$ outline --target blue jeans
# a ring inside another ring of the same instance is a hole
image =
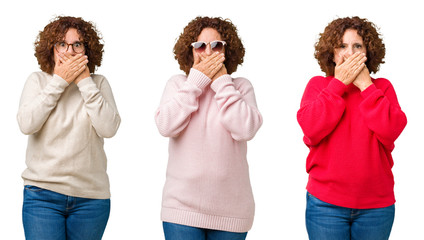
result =
[[[326,203],[320,200],[309,193],[307,193],[306,223],[309,239],[314,240],[350,240],[386,240],[389,238],[395,215],[395,206],[393,205],[385,208],[365,209],[353,209],[341,207]]]
[[[22,214],[23,223],[26,240],[88,240],[86,239],[94,240],[101,239],[103,234],[109,217],[110,209],[110,199],[92,199],[73,197],[68,196],[33,186],[25,186],[24,191],[24,198]]]
[[[242,233],[230,232],[215,230],[199,228],[193,227],[177,224],[167,222],[163,222],[163,227],[166,240],[245,240],[248,232]]]

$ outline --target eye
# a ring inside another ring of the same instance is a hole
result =
[[[362,45],[360,44],[355,44],[354,47],[360,49],[362,48]]]
[[[81,47],[82,45],[82,43],[81,42],[77,42],[73,44],[75,48],[76,47]]]
[[[66,47],[67,45],[67,44],[63,42],[59,42],[58,45],[58,46],[62,47]]]

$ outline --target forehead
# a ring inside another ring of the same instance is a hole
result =
[[[65,34],[64,33],[63,40],[71,42],[73,41],[77,41],[81,39],[81,37],[76,28],[69,28]]]
[[[343,37],[343,42],[361,42],[363,41],[361,36],[357,33],[357,30],[353,29],[348,29],[344,32]]]
[[[217,30],[213,28],[204,28],[199,35],[197,39],[197,41],[202,41],[209,42],[215,40],[222,40],[221,37],[221,36]]]

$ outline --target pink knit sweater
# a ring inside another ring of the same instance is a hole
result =
[[[174,76],[168,81],[159,107],[155,116],[157,127],[162,135],[170,138],[169,145],[169,157],[166,181],[163,192],[162,212],[161,217],[162,221],[203,228],[235,232],[246,232],[250,230],[253,222],[254,214],[254,202],[250,182],[248,165],[246,157],[248,140],[252,139],[262,124],[262,117],[257,108],[253,87],[247,79],[241,78],[232,79],[230,75],[224,75],[212,82],[207,76],[192,68],[188,76],[180,75]]]

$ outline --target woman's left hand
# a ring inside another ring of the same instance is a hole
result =
[[[86,77],[90,77],[90,74],[88,66],[87,66],[83,72],[74,80],[74,83],[77,84],[83,79],[88,78]]]
[[[222,64],[222,66],[218,72],[213,76],[212,81],[213,82],[218,78],[226,74],[227,74],[227,72],[226,68],[224,64]]]
[[[212,82],[215,81],[215,80],[223,75],[227,74],[227,71],[225,66],[222,62],[221,66],[222,65],[220,69],[211,77]],[[198,55],[201,61],[205,61],[207,59],[207,55],[204,53],[202,53]]]
[[[367,88],[372,84],[371,78],[369,72],[369,71],[366,66],[365,66],[353,82],[353,84],[357,87],[362,91],[363,91]]]
[[[86,63],[84,67],[84,70],[75,78],[74,83],[77,84],[79,83],[79,81],[90,76],[89,68],[88,67]],[[64,53],[64,54],[59,55],[61,63],[62,62],[66,62],[72,59],[73,57],[72,55],[68,53]]]

